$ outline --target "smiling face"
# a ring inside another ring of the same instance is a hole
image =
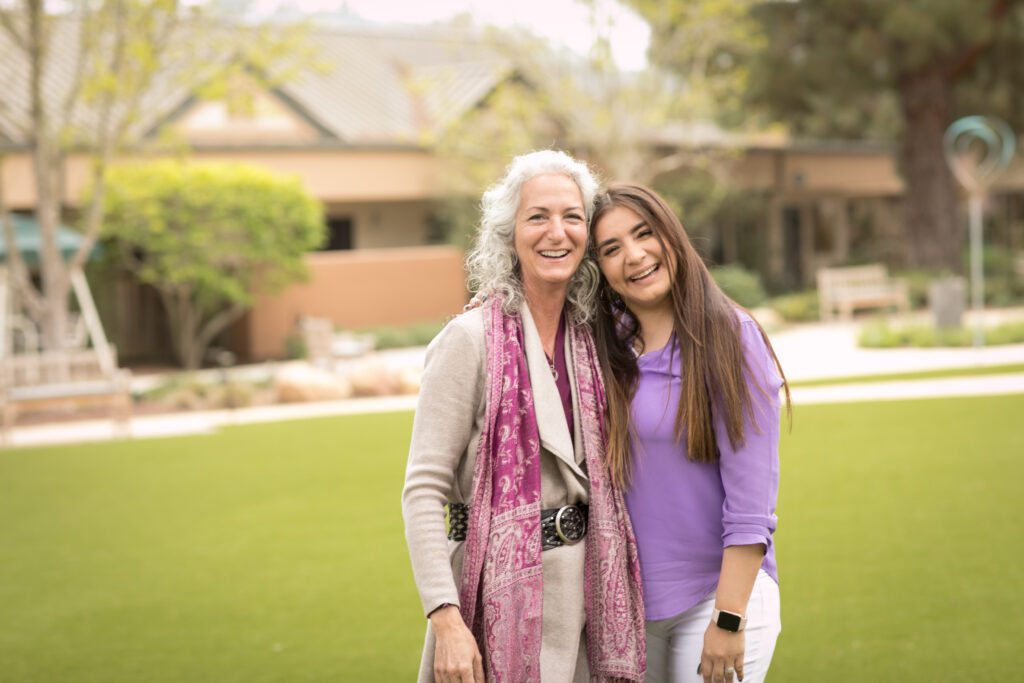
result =
[[[585,252],[587,237],[587,227],[582,195],[576,183],[566,175],[551,173],[536,176],[525,182],[521,189],[519,206],[515,214],[514,245],[521,269],[522,280],[527,295],[556,291],[560,289],[563,293],[570,279],[580,265]]]
[[[594,233],[598,264],[608,283],[631,310],[671,310],[671,286],[676,264],[671,252],[667,252],[655,234],[654,229],[636,212],[624,206],[616,206],[603,214],[594,226]]]

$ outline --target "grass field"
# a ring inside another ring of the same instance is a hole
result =
[[[413,680],[424,626],[405,554],[399,500],[411,415],[402,413],[249,426],[211,436],[0,452],[0,681],[10,682],[385,682]],[[1001,680],[1014,680],[1019,633],[1024,632],[1024,535],[1018,503],[1024,472],[1024,396],[797,407],[792,435],[784,437],[779,529],[776,539],[782,584],[784,626],[770,678],[776,681],[978,681],[980,670]]]

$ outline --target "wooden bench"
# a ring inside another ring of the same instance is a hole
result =
[[[0,428],[0,440],[6,440],[10,429],[14,428],[19,406],[104,401],[113,404],[115,425],[118,435],[126,436],[131,412],[130,371],[117,368],[116,354],[111,347],[106,354],[91,348],[16,354],[0,360],[0,410],[2,417]]]
[[[844,320],[851,320],[856,309],[896,306],[902,312],[907,312],[909,308],[909,298],[907,285],[904,281],[890,277],[884,264],[868,264],[870,265],[820,269],[817,273],[817,279],[821,320],[833,320],[836,313]]]

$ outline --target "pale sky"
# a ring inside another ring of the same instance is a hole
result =
[[[650,35],[649,27],[640,17],[614,0],[593,0],[593,8],[575,0],[267,0],[254,0],[251,7],[259,14],[272,14],[279,6],[308,13],[346,11],[374,23],[427,23],[444,21],[462,13],[468,13],[480,25],[495,25],[503,27],[520,27],[581,54],[588,52],[596,36],[604,34],[609,36],[615,60],[622,68],[632,70],[643,68]]]

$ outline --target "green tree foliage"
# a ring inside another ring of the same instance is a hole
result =
[[[564,139],[557,125],[546,112],[546,96],[511,73],[486,99],[480,106],[471,110],[445,132],[435,143],[442,170],[441,179],[445,197],[440,206],[440,217],[447,241],[464,247],[469,245],[479,220],[479,199],[484,189],[497,180],[514,155],[553,145],[562,146]]]
[[[956,187],[943,159],[942,137],[947,126],[960,115],[978,113],[1001,115],[1018,128],[1024,124],[1024,66],[1020,57],[1024,48],[1024,4],[1016,0],[905,0],[896,3],[870,0],[825,0],[786,2],[704,0],[630,1],[654,26],[653,59],[687,76],[702,64],[713,64],[712,73],[734,77],[722,83],[743,87],[746,116],[759,115],[785,122],[795,134],[808,137],[872,138],[895,142],[901,170],[906,183],[906,225],[912,265],[958,268],[964,240],[964,226],[957,213]],[[684,38],[693,32],[695,26],[716,25],[722,38],[710,55],[693,50]]]
[[[25,0],[0,6],[0,73],[8,85],[22,89],[23,104],[15,110],[7,99],[2,103],[29,145],[33,163],[36,217],[41,230],[40,285],[37,289],[17,250],[10,226],[5,226],[13,284],[33,319],[40,324],[43,347],[60,348],[66,337],[71,271],[83,266],[98,239],[104,168],[138,120],[141,100],[163,65],[180,57],[171,47],[182,16],[177,0],[142,0],[76,3],[74,15],[55,15],[43,0]],[[62,214],[64,163],[71,150],[90,153],[95,202],[81,207],[84,238],[76,254],[66,263],[54,238]],[[74,51],[74,63],[63,65],[71,72],[55,75],[53,56],[58,47]],[[7,211],[0,186],[0,220]]]
[[[37,285],[19,256],[9,224],[2,230],[9,244],[11,281],[32,318],[40,325],[44,347],[61,348],[67,335],[70,273],[84,265],[102,231],[106,168],[125,150],[160,145],[160,135],[147,129],[164,116],[177,93],[226,98],[236,107],[244,106],[250,94],[246,88],[254,82],[269,87],[295,75],[297,69],[313,64],[314,56],[301,27],[264,27],[224,28],[223,19],[208,5],[170,0],[92,0],[88,2],[48,3],[41,0],[0,1],[0,84],[19,91],[20,97],[0,97],[0,112],[17,131],[32,157],[36,216],[41,232],[40,281]],[[88,157],[92,194],[78,208],[77,225],[84,238],[76,254],[66,261],[57,247],[56,230],[64,212],[66,160],[75,153]],[[4,224],[7,211],[0,183],[0,224]]]
[[[759,2],[751,0],[632,0],[628,3],[650,23],[652,36],[649,58],[656,64],[669,67],[681,77],[683,83],[677,94],[682,108],[689,118],[715,119],[734,127],[744,127],[755,123],[744,98],[752,81],[751,69],[769,42],[763,27],[751,11]]]
[[[651,184],[662,175],[691,171],[724,183],[733,155],[727,150],[700,144],[700,107],[711,106],[712,97],[698,96],[694,88],[683,88],[678,78],[657,70],[634,73],[623,72],[612,60],[608,40],[598,40],[586,58],[557,53],[544,41],[526,35],[494,32],[492,42],[508,59],[508,73],[484,101],[453,124],[435,143],[445,169],[443,177],[448,198],[442,213],[450,241],[466,244],[478,221],[478,202],[481,192],[498,178],[512,157],[533,149],[557,147],[588,161],[605,179]],[[704,198],[706,205],[725,194],[718,191]]]
[[[123,262],[140,280],[158,289],[173,333],[173,346],[181,364],[188,368],[198,368],[211,341],[251,305],[258,293],[275,293],[285,286],[306,276],[303,254],[318,247],[326,237],[321,204],[304,190],[298,179],[284,178],[255,167],[226,164],[194,164],[166,161],[148,164],[115,166],[107,174],[105,235],[118,245]]]
[[[1024,67],[1019,56],[1024,45],[1024,5],[1013,0],[914,0],[881,4],[867,0],[823,0],[812,3],[766,3],[755,12],[771,39],[758,57],[749,93],[751,102],[769,107],[799,134],[818,137],[893,139],[906,131],[913,122],[903,117],[904,98],[912,93],[915,80],[937,77],[949,102],[949,118],[975,113],[992,114],[1008,119],[1016,128],[1024,124],[1024,95],[1019,88],[1024,81]]]

